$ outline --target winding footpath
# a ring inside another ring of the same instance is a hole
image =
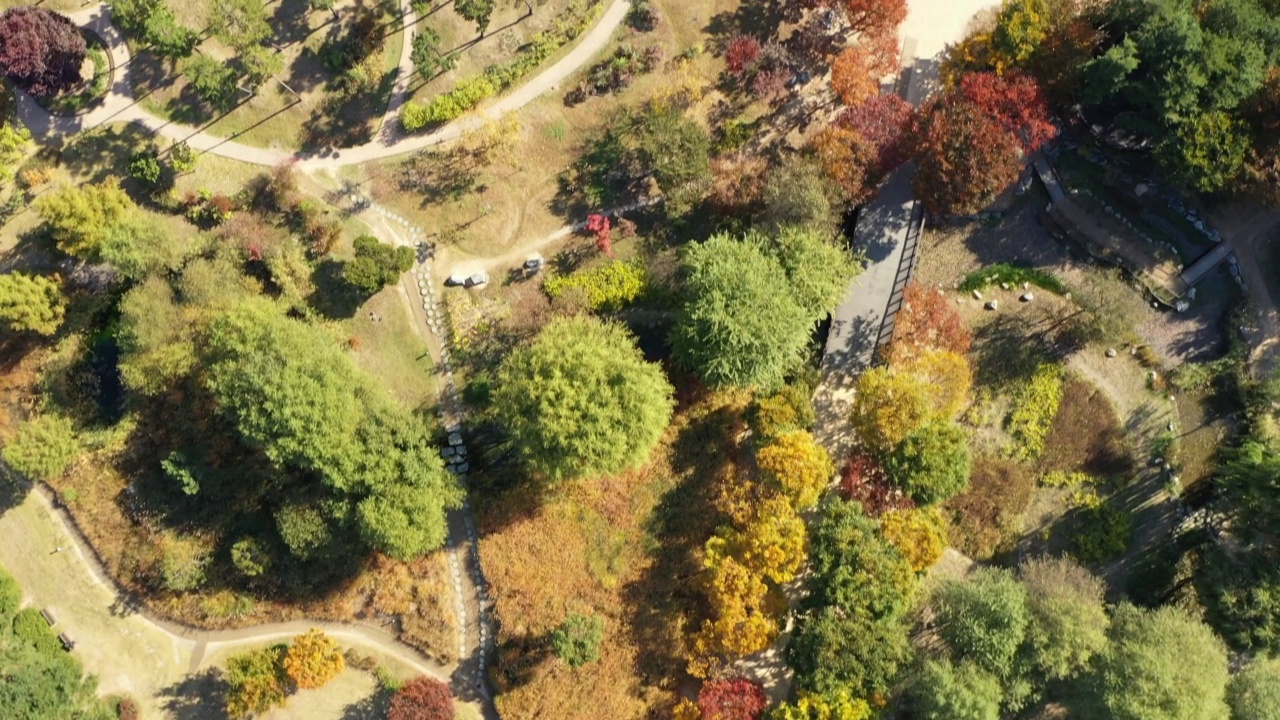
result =
[[[146,111],[133,97],[132,64],[128,47],[111,22],[111,7],[105,3],[67,15],[72,21],[98,34],[107,45],[115,76],[107,94],[91,112],[75,116],[53,116],[23,92],[18,93],[18,117],[38,140],[49,143],[107,124],[122,122],[134,123],[175,142],[186,142],[195,150],[261,166],[273,166],[296,160],[301,171],[327,170],[365,163],[419,150],[458,138],[461,134],[521,108],[544,93],[555,88],[595,56],[608,43],[615,29],[622,23],[630,6],[628,0],[612,0],[599,20],[564,57],[494,103],[427,134],[405,135],[399,128],[398,111],[407,98],[412,71],[410,38],[415,17],[411,9],[404,14],[406,34],[397,78],[382,129],[373,141],[357,147],[302,154],[279,149],[254,147],[209,134],[203,130],[165,120]]]
[[[0,536],[20,539],[0,546],[0,563],[9,567],[26,589],[31,605],[50,609],[59,620],[58,628],[77,640],[76,652],[101,679],[103,691],[132,693],[154,712],[172,713],[192,700],[182,696],[186,684],[211,653],[283,639],[315,626],[354,647],[391,657],[419,672],[451,682],[458,697],[478,702],[486,719],[498,717],[484,683],[485,659],[493,649],[494,627],[479,561],[476,530],[468,505],[450,514],[449,555],[457,604],[460,663],[445,667],[396,640],[392,634],[375,626],[302,620],[221,631],[200,630],[161,620],[136,607],[117,587],[68,514],[54,507],[46,489],[37,486],[20,504],[0,511]],[[561,83],[594,57],[608,42],[630,7],[628,0],[612,0],[599,20],[563,58],[493,104],[425,135],[405,135],[399,130],[398,113],[408,98],[412,74],[411,39],[416,18],[409,2],[404,3],[405,40],[391,99],[376,139],[362,146],[309,155],[247,145],[151,115],[133,98],[132,65],[128,46],[112,24],[110,6],[105,3],[70,14],[72,21],[97,33],[106,43],[114,75],[108,92],[89,112],[74,116],[53,116],[24,94],[18,92],[18,116],[37,140],[54,144],[82,132],[113,123],[133,123],[175,142],[186,142],[195,150],[265,167],[296,160],[301,171],[328,170],[382,159],[440,144],[524,106]],[[420,263],[409,278],[422,307],[425,324],[439,340],[433,345],[445,386],[441,420],[451,435],[448,453],[459,459],[466,450],[459,434],[462,409],[452,375],[447,319],[437,303],[431,272],[431,248],[423,243],[421,229],[362,198],[353,198],[364,203],[394,240],[418,247]],[[451,466],[465,483],[466,462],[452,460]]]

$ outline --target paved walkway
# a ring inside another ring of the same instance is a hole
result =
[[[821,365],[821,379],[813,398],[817,419],[814,434],[839,465],[853,448],[852,429],[849,422],[855,384],[859,375],[872,364],[877,339],[899,271],[915,202],[909,185],[914,166],[907,165],[898,169],[871,203],[862,210],[855,233],[854,248],[865,253],[867,265],[849,286],[844,299],[833,313],[831,327]]]
[[[161,119],[147,112],[133,99],[131,75],[133,68],[127,45],[111,23],[110,5],[103,4],[70,14],[72,21],[99,34],[107,44],[116,75],[110,89],[100,104],[88,113],[72,117],[52,116],[26,94],[18,92],[18,116],[36,138],[49,143],[103,125],[120,122],[134,123],[175,142],[187,142],[193,149],[256,165],[274,166],[297,158],[300,169],[308,171],[356,165],[414,151],[455,139],[465,132],[522,107],[544,93],[555,88],[585,64],[608,43],[630,8],[629,0],[612,0],[599,20],[563,58],[493,104],[427,134],[405,135],[391,116],[405,100],[413,63],[406,62],[412,47],[407,31],[398,77],[383,128],[374,141],[357,147],[310,154],[242,145],[232,139],[216,137],[202,130]],[[414,17],[411,10],[405,21]]]
[[[175,691],[189,674],[200,669],[207,651],[255,646],[318,628],[362,652],[374,651],[394,658],[417,672],[450,682],[460,695],[462,690],[452,666],[444,666],[395,640],[389,632],[367,624],[350,624],[304,620],[217,631],[195,629],[154,618],[121,594],[65,512],[53,507],[46,489],[38,485],[17,506],[0,509],[0,564],[22,584],[28,606],[48,609],[57,621],[56,628],[78,642],[74,653],[82,660],[87,671],[99,676],[101,693],[128,692],[152,711],[145,717],[159,717]]]

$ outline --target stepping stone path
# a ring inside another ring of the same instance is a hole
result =
[[[439,338],[441,343],[440,360],[445,386],[441,395],[439,418],[447,434],[447,444],[440,450],[448,468],[466,490],[469,465],[466,459],[468,452],[462,432],[461,422],[464,412],[455,383],[450,353],[451,337],[444,313],[438,304],[431,272],[435,247],[426,241],[421,228],[365,197],[353,192],[349,197],[356,208],[368,208],[391,224],[396,223],[406,228],[414,245],[417,265],[412,272],[421,295],[428,329]],[[477,591],[479,640],[475,686],[485,697],[490,698],[484,680],[488,658],[495,649],[492,613],[493,601],[489,594],[480,563],[477,534],[469,500],[464,496],[461,512],[466,535],[466,550],[471,561],[472,580]],[[449,557],[455,594],[459,628],[459,658],[467,658],[467,608],[462,580],[463,564],[458,552],[462,545],[459,538],[451,537]]]

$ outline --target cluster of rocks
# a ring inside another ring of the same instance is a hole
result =
[[[1030,286],[1030,282],[1023,282],[1021,287],[1023,291],[1019,296],[1020,301],[1026,303],[1032,302],[1035,298],[1034,293],[1029,290]],[[994,298],[984,302],[984,309],[994,311],[999,309],[999,300]],[[982,301],[984,297],[982,292],[976,289],[972,291],[972,297],[976,300]],[[1005,291],[1010,291],[1015,289],[1010,283],[1004,282],[1000,282],[1000,288]]]

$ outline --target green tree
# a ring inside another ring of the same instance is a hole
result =
[[[765,226],[774,229],[789,227],[810,227],[821,231],[834,232],[839,214],[838,205],[831,185],[814,159],[802,157],[789,157],[767,175],[762,192],[763,208],[761,218]]]
[[[1106,717],[1115,720],[1222,720],[1228,713],[1225,699],[1228,671],[1225,647],[1208,627],[1171,606],[1149,612],[1123,603],[1113,612],[1109,646],[1094,662],[1087,693],[1081,698],[1080,709],[1086,717]]]
[[[1026,636],[1030,617],[1026,589],[1007,569],[981,568],[970,575],[967,580],[948,580],[939,585],[933,596],[939,635],[956,657],[972,661],[983,670],[1003,679],[1010,679],[1015,674],[1015,658]]]
[[[269,647],[236,655],[228,659],[225,674],[227,685],[225,704],[227,715],[238,718],[264,713],[274,707],[283,706],[287,698],[287,677],[283,668],[283,661],[288,648],[283,643]]]
[[[235,100],[237,72],[225,63],[209,56],[198,54],[183,60],[179,65],[180,74],[189,82],[201,99],[218,109],[226,109]]]
[[[1075,677],[1086,669],[1094,656],[1106,647],[1109,620],[1104,603],[1105,585],[1101,580],[1068,558],[1041,558],[1024,561],[1019,567],[1019,576],[1027,592],[1027,606],[1029,613],[1026,642],[1029,658],[1039,675],[1050,680],[1061,680]]]
[[[965,432],[953,423],[934,422],[913,431],[888,456],[885,466],[891,480],[917,503],[928,505],[945,501],[968,488],[972,459]]]
[[[270,555],[264,543],[253,537],[246,537],[238,540],[231,546],[231,557],[233,565],[243,574],[247,577],[258,577],[264,574],[270,569],[271,563]]]
[[[181,141],[176,143],[170,148],[169,157],[170,164],[174,172],[178,174],[184,174],[193,171],[197,164],[199,156],[186,141]]]
[[[865,516],[859,504],[830,497],[819,506],[819,516],[811,525],[810,564],[814,577],[811,586],[810,601],[813,606],[833,606],[841,608],[846,614],[864,614],[872,618],[891,618],[903,616],[911,604],[915,588],[915,575],[909,563],[900,551],[878,533],[876,522]]]
[[[16,272],[0,274],[0,323],[7,331],[16,333],[29,332],[47,336],[55,334],[64,319],[66,302],[57,282],[45,277]]]
[[[460,17],[476,24],[478,32],[483,37],[487,29],[496,4],[495,0],[457,0],[453,7]]]
[[[686,299],[670,338],[675,359],[714,386],[739,386],[772,389],[781,386],[787,372],[797,366],[803,356],[814,320],[793,296],[784,267],[754,244],[741,242],[723,233],[687,248],[682,265],[685,277]]]
[[[1247,667],[1232,678],[1227,688],[1227,701],[1230,707],[1231,720],[1280,720],[1280,659],[1270,658],[1256,658]]]
[[[832,311],[842,300],[848,289],[849,283],[857,271],[853,259],[846,250],[827,239],[830,235],[813,226],[783,227],[770,235],[750,234],[747,241],[757,242],[780,262],[786,273],[795,298],[811,317],[819,318]]]
[[[532,469],[556,480],[611,473],[643,464],[668,425],[672,409],[672,389],[658,366],[645,361],[628,332],[620,326],[581,317],[551,321],[531,344],[514,351],[502,364],[492,402],[499,422],[506,430],[518,454]]]
[[[28,420],[20,426],[15,436],[2,450],[3,458],[15,471],[27,477],[38,480],[47,480],[61,475],[79,452],[79,443],[71,420],[61,415],[46,413]]]
[[[638,165],[642,172],[647,172],[658,185],[669,214],[674,216],[683,214],[704,194],[711,180],[710,160],[711,140],[705,129],[676,106],[672,105],[667,107],[651,106],[640,116],[635,137]]]
[[[1000,680],[974,663],[965,661],[958,664],[931,660],[925,662],[919,673],[913,680],[908,693],[908,701],[913,711],[913,716],[922,720],[999,720],[1002,695]]]
[[[152,274],[178,271],[189,256],[198,250],[190,242],[191,238],[168,234],[151,218],[141,213],[128,213],[108,228],[101,240],[98,250],[98,258],[110,265],[123,276],[132,280],[140,280]]]
[[[433,29],[425,26],[420,28],[414,36],[412,43],[411,61],[418,72],[424,79],[431,79],[438,73],[447,71],[453,68],[457,62],[454,54],[443,54],[440,50],[441,36]]]
[[[308,560],[314,558],[329,545],[333,538],[330,526],[318,508],[313,505],[297,504],[288,504],[276,511],[274,516],[279,535],[294,556],[302,560]]]
[[[0,667],[4,667],[4,676],[0,683],[0,707],[4,707],[6,716],[26,720],[106,720],[115,716],[96,699],[96,679],[85,677],[78,661],[59,647],[54,653],[46,653],[23,642],[17,642],[6,634],[0,636]]]
[[[799,684],[810,691],[826,695],[843,691],[862,697],[888,693],[911,661],[912,653],[909,639],[910,627],[901,617],[870,618],[864,613],[848,613],[837,606],[820,607],[801,618],[787,649],[788,663],[795,671]]]
[[[354,258],[346,263],[343,268],[343,275],[347,282],[361,291],[371,295],[398,281],[402,274],[412,269],[414,258],[413,248],[402,246],[396,247],[379,242],[374,236],[362,235],[354,240]]]
[[[135,154],[131,157],[127,167],[130,176],[148,185],[154,186],[159,184],[163,174],[163,169],[159,161],[158,155],[153,149]]]
[[[257,89],[269,79],[283,71],[283,61],[279,53],[274,49],[254,44],[243,48],[239,59],[240,65],[243,69],[246,83],[250,88]]]
[[[551,633],[551,645],[555,655],[574,668],[596,662],[599,658],[604,629],[603,620],[597,616],[569,613],[558,627]]]
[[[116,336],[121,352],[119,363],[121,378],[127,387],[145,395],[156,395],[165,391],[179,378],[185,376],[195,367],[197,360],[192,314],[177,302],[168,280],[153,275],[129,290],[120,301],[121,316]]]
[[[14,122],[0,121],[0,186],[13,180],[15,171],[30,145],[31,137],[29,131],[24,127]]]
[[[1217,192],[1229,186],[1240,175],[1250,143],[1246,125],[1224,111],[1211,111],[1195,115],[1176,125],[1172,134],[1158,149],[1156,156],[1163,170],[1170,176],[1194,191],[1208,193]]]
[[[19,609],[22,601],[23,595],[21,587],[12,575],[0,568],[0,631],[11,626],[12,620]]]
[[[136,206],[119,185],[118,179],[110,177],[96,184],[66,185],[44,195],[36,202],[36,209],[47,225],[60,250],[83,260],[94,260],[105,237],[113,226],[135,210]]]

